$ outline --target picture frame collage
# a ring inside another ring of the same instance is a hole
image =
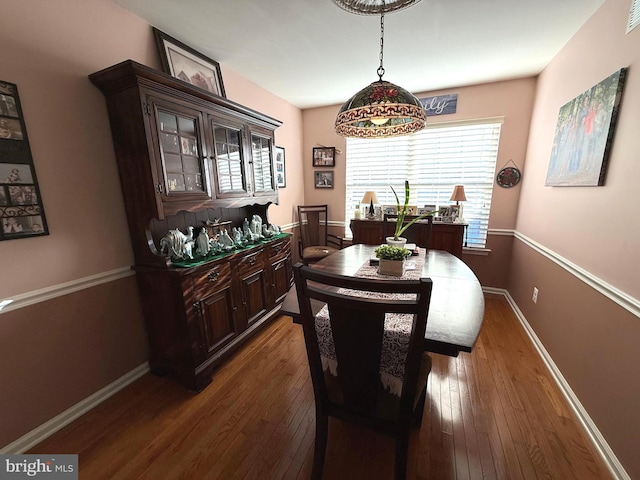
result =
[[[336,147],[322,147],[313,147],[312,163],[313,167],[335,167],[335,163]],[[314,170],[314,185],[316,189],[323,189],[321,188],[334,189],[334,170]]]
[[[274,164],[276,179],[276,184],[278,188],[286,188],[286,177],[285,154],[285,147],[274,146]]]
[[[416,215],[423,215],[432,212],[436,212],[434,219],[435,222],[450,223],[454,223],[459,216],[460,208],[458,205],[442,205],[437,208],[435,204],[427,204],[422,207],[408,205],[407,210],[407,215],[413,216]],[[382,205],[382,215],[397,215],[398,211],[397,205]]]
[[[49,234],[40,192],[34,167],[25,124],[16,84],[0,80],[0,240],[8,240]]]

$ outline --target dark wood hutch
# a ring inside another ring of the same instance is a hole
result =
[[[209,382],[214,369],[264,324],[277,316],[284,297],[292,284],[291,236],[286,235],[187,267],[178,267],[159,251],[160,240],[170,229],[185,231],[192,225],[196,234],[207,220],[229,221],[236,227],[257,213],[268,224],[268,205],[279,202],[273,167],[274,130],[281,125],[280,121],[181,81],[163,73],[129,60],[90,75],[90,80],[105,94],[135,260],[134,268],[140,289],[150,348],[150,367],[155,374],[172,373],[189,388],[200,392]]]

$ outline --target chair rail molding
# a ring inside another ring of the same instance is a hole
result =
[[[587,284],[636,316],[640,317],[640,300],[629,295],[613,286],[565,258],[555,252],[540,244],[519,232],[515,231],[515,238],[521,241],[528,246],[560,266]]]
[[[32,305],[98,285],[111,282],[134,274],[130,267],[127,266],[101,273],[52,286],[4,298],[0,298],[0,314],[6,313],[21,308]]]

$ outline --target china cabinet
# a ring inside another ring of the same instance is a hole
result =
[[[264,324],[276,316],[292,281],[290,235],[282,234],[226,253],[179,263],[160,253],[160,241],[171,229],[186,232],[192,226],[195,235],[208,224],[217,223],[240,228],[244,221],[258,215],[267,225],[269,205],[278,201],[273,165],[274,131],[282,122],[130,60],[89,75],[90,79],[105,95],[135,261],[134,269],[138,278],[150,347],[150,366],[155,374],[172,373],[191,389],[199,391],[209,383],[214,369]]]

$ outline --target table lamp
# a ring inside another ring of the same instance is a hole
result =
[[[366,191],[361,201],[361,204],[369,204],[369,207],[367,215],[368,218],[371,219],[375,218],[375,213],[374,204],[378,204],[378,201],[376,193],[372,191]]]
[[[463,221],[463,216],[462,212],[464,207],[458,202],[467,201],[463,185],[456,185],[449,201],[456,201],[456,205],[458,208],[458,216],[456,219],[457,222]]]

